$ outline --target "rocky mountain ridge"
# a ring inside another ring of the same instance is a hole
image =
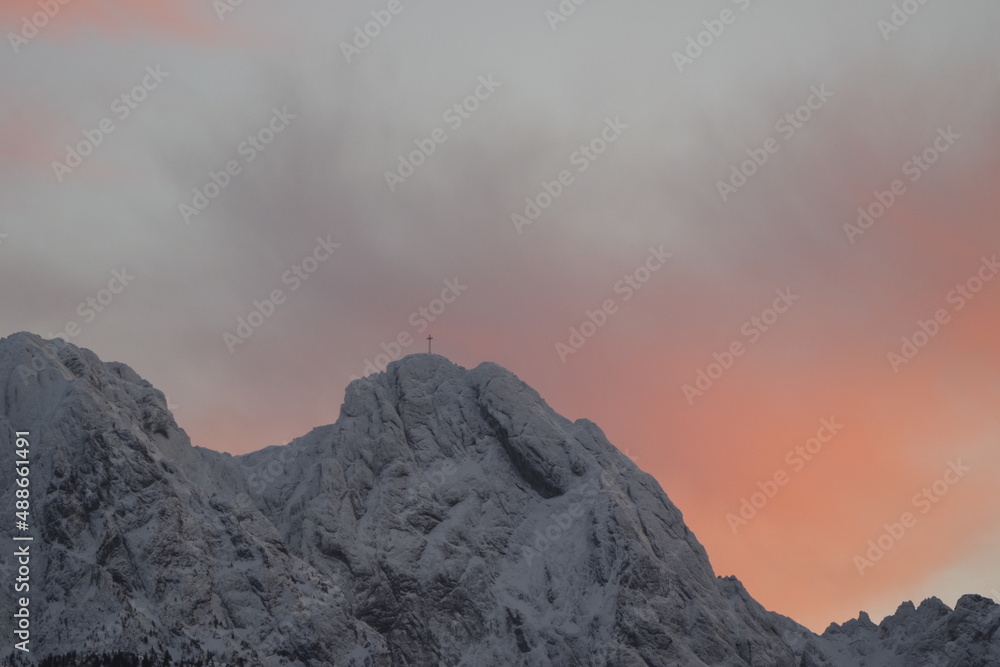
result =
[[[865,615],[819,635],[758,605],[735,578],[716,578],[707,555],[657,482],[612,446],[597,426],[587,420],[570,421],[553,412],[537,393],[504,368],[487,363],[469,371],[433,354],[413,355],[349,386],[337,423],[316,429],[289,444],[236,457],[193,446],[168,411],[164,395],[122,363],[104,363],[89,351],[22,333],[0,340],[0,430],[31,433],[31,532],[36,538],[32,560],[31,659],[68,654],[169,652],[177,659],[248,665],[642,665],[971,667],[1000,664],[1000,607],[979,596],[965,596],[952,611],[936,600],[908,604],[876,627]],[[3,507],[15,506],[13,477],[0,478]],[[11,582],[18,564],[10,558],[0,561],[0,574]],[[13,619],[16,600],[3,596],[0,613]]]

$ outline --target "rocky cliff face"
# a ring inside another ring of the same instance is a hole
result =
[[[192,447],[167,410],[163,395],[122,364],[104,364],[91,353],[71,346],[47,346],[37,337],[22,334],[0,341],[0,428],[3,432],[30,431],[31,458],[32,605],[32,645],[35,657],[68,652],[133,651],[139,653],[151,648],[171,648],[176,654],[243,653],[254,662],[271,653],[308,650],[294,624],[309,622],[315,636],[342,636],[355,630],[344,601],[317,570],[289,553],[278,530],[255,507],[238,502],[246,487],[238,465],[230,456]],[[12,476],[4,475],[0,485],[4,507],[13,507]],[[13,599],[2,597],[3,617],[11,619]],[[9,581],[14,563],[4,558],[4,578]]]
[[[283,665],[670,665],[778,666],[817,665],[985,665],[1000,654],[1000,608],[983,598],[965,597],[954,612],[935,602],[905,607],[877,628],[863,617],[819,636],[757,604],[734,578],[717,579],[702,548],[657,483],[614,448],[592,422],[564,420],[513,374],[491,363],[467,371],[434,354],[408,356],[384,372],[350,384],[338,421],[287,444],[237,458],[193,446],[168,412],[163,395],[122,364],[104,363],[88,351],[19,333],[0,342],[0,431],[31,431],[32,465],[32,644],[34,657],[79,652],[170,650],[177,657],[218,656],[222,664]],[[3,507],[13,507],[12,476],[0,477]],[[15,601],[3,596],[0,613],[11,619]],[[9,582],[15,565],[7,558],[0,573]]]
[[[961,598],[953,610],[936,598],[925,600],[917,608],[910,602],[902,604],[894,615],[886,617],[877,627],[864,612],[856,619],[842,625],[832,624],[811,650],[812,660],[803,665],[864,665],[884,667],[906,667],[913,665],[932,667],[984,667],[1000,664],[1000,605],[979,595],[966,595]]]

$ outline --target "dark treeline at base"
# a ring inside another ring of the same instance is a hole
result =
[[[48,657],[38,662],[31,661],[18,654],[12,655],[0,663],[0,667],[19,667],[23,666],[42,667],[235,667],[245,667],[247,663],[241,658],[236,658],[234,662],[216,660],[210,653],[204,658],[189,659],[177,661],[172,659],[167,653],[160,654],[153,652],[142,656],[130,653],[109,653],[81,655],[74,652],[62,655]]]

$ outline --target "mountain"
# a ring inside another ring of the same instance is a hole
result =
[[[657,483],[610,444],[596,424],[558,416],[535,391],[495,363],[467,370],[433,354],[411,355],[348,387],[338,420],[288,444],[236,457],[193,446],[167,409],[164,395],[123,364],[102,362],[90,351],[22,332],[0,341],[0,427],[13,445],[17,432],[29,432],[30,474],[30,643],[31,657],[164,653],[199,664],[279,666],[364,665],[700,665],[782,667],[1000,664],[1000,605],[969,595],[952,611],[936,600],[906,606],[876,627],[865,615],[818,636],[789,619],[766,610],[733,578],[716,578],[705,551]],[[3,508],[15,507],[14,476],[0,475]],[[0,571],[6,582],[18,576],[16,561],[4,559]],[[0,615],[14,619],[18,600],[2,597]]]

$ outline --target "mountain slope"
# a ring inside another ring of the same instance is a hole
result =
[[[253,664],[275,650],[309,651],[281,621],[313,624],[317,635],[348,633],[355,628],[338,597],[314,568],[289,554],[274,526],[254,508],[233,501],[246,485],[230,456],[192,447],[167,410],[163,395],[122,364],[104,364],[91,353],[71,346],[47,348],[38,337],[21,334],[0,342],[0,426],[5,432],[30,431],[33,450],[31,469],[33,545],[33,644],[38,656],[69,651],[144,651],[149,648],[170,648],[177,656],[210,650],[243,654]],[[5,507],[13,507],[10,477],[4,476],[2,499]],[[1,607],[7,619],[14,601],[5,595]]]
[[[884,630],[853,621],[817,637],[791,620],[764,610],[734,578],[717,579],[703,549],[656,481],[614,448],[592,422],[567,420],[553,412],[535,391],[494,363],[466,370],[436,355],[413,355],[349,386],[337,423],[314,430],[289,444],[235,457],[192,446],[167,409],[163,395],[122,364],[104,363],[88,351],[21,333],[0,341],[0,430],[32,432],[32,532],[35,536],[32,592],[33,656],[81,652],[169,650],[176,657],[202,657],[210,651],[225,664],[276,665],[694,665],[755,666],[919,664],[863,660],[918,656],[928,664],[973,665],[1000,655],[999,606],[971,597],[952,614],[899,612]],[[13,507],[11,477],[0,478],[3,507]],[[14,600],[2,598],[0,612],[11,619]],[[0,562],[0,574],[11,581],[14,563]]]
[[[250,493],[296,555],[316,565],[344,585],[356,616],[383,634],[401,664],[502,664],[516,655],[530,664],[605,664],[794,664],[791,652],[762,619],[734,614],[720,591],[703,550],[654,480],[608,444],[600,430],[588,421],[571,422],[556,415],[535,392],[500,367],[488,363],[468,372],[436,356],[419,354],[391,367],[386,373],[351,384],[337,423],[296,441],[281,473]],[[274,450],[244,456],[241,462],[248,476],[262,475]]]

